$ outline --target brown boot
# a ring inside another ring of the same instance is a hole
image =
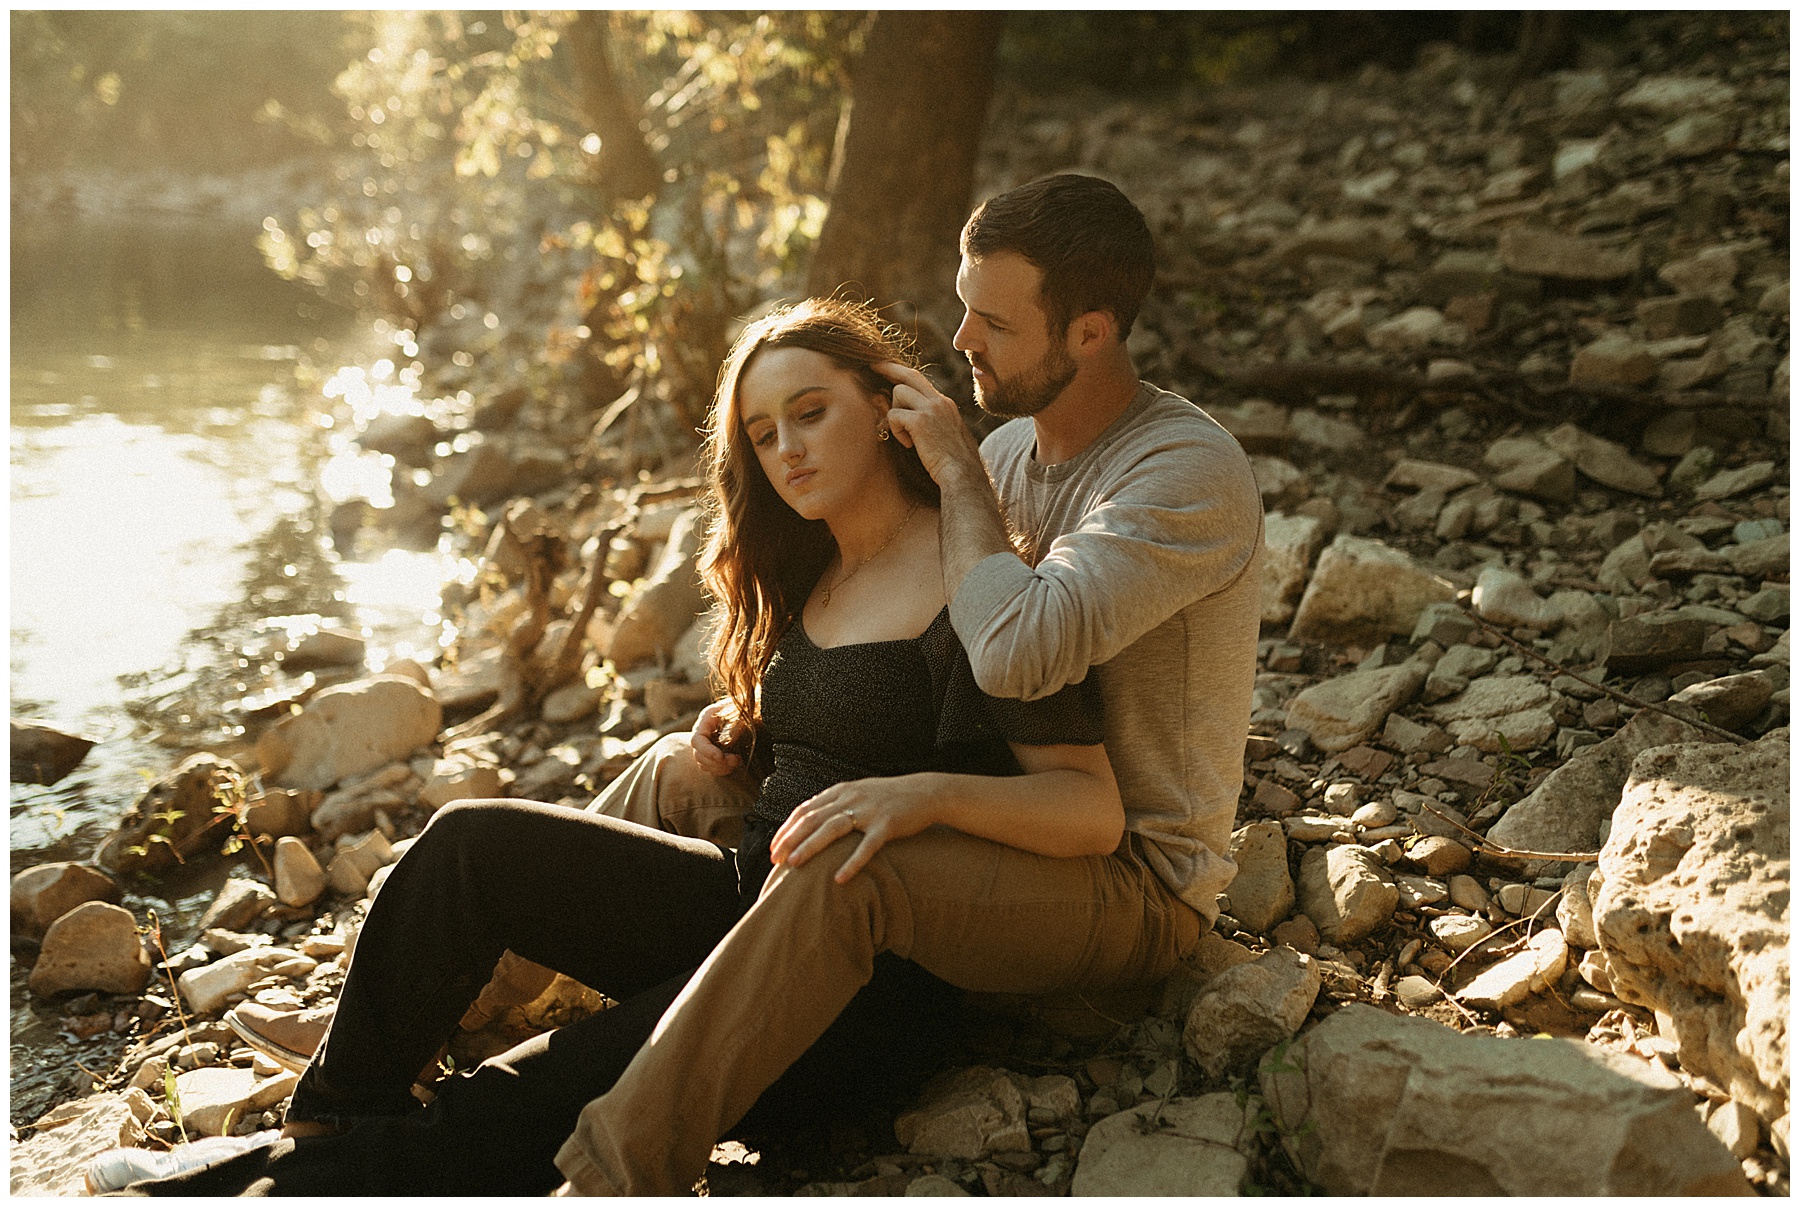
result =
[[[245,1002],[226,1012],[224,1020],[247,1046],[295,1072],[303,1071],[325,1036],[335,1012],[335,1005],[326,1005],[300,1010],[279,1010],[254,1002]]]

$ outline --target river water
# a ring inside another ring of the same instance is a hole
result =
[[[334,500],[385,491],[387,466],[352,445],[344,388],[386,383],[385,399],[397,409],[411,402],[400,336],[357,321],[265,269],[254,246],[256,230],[191,218],[57,218],[14,220],[11,251],[10,713],[100,740],[80,767],[53,787],[12,784],[9,833],[13,872],[46,860],[88,858],[121,810],[195,745],[217,745],[233,735],[208,704],[228,678],[235,648],[267,618],[318,615],[366,633],[376,663],[388,655],[430,657],[447,554],[376,550],[341,559],[322,536]],[[110,1048],[105,1037],[79,1044],[56,1034],[57,1010],[25,993],[23,963],[15,959],[12,980],[13,1119],[17,1124],[76,1062],[98,1069]],[[179,939],[231,868],[214,859],[186,876],[129,885],[125,904],[140,916],[153,909]]]

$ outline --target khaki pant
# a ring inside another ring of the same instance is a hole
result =
[[[745,817],[756,795],[744,773],[715,778],[698,767],[691,756],[686,732],[664,736],[591,802],[588,811],[733,849],[738,845]],[[461,1021],[463,1029],[479,1030],[509,1006],[529,1004],[549,987],[556,973],[509,951],[502,959],[492,979]]]
[[[702,1173],[715,1140],[740,1119],[763,1091],[815,1041],[869,978],[876,953],[890,950],[963,989],[1036,995],[1161,979],[1196,943],[1203,924],[1198,914],[1167,891],[1155,874],[1127,854],[1067,859],[1037,855],[938,827],[886,847],[845,886],[831,877],[855,846],[845,838],[799,868],[777,868],[758,900],[713,951],[610,1091],[589,1104],[555,1162],[583,1194],[685,1195]]]

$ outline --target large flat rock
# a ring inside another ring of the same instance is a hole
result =
[[[1373,1007],[1353,1003],[1318,1024],[1291,1047],[1265,1057],[1260,1076],[1263,1095],[1280,1128],[1289,1154],[1308,1178],[1332,1195],[1700,1195],[1749,1193],[1738,1162],[1699,1118],[1692,1094],[1661,1066],[1579,1041],[1468,1036],[1428,1019],[1392,1015]]]

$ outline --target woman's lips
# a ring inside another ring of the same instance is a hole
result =
[[[791,488],[804,484],[817,474],[817,470],[812,468],[791,470],[786,477],[786,484]]]

